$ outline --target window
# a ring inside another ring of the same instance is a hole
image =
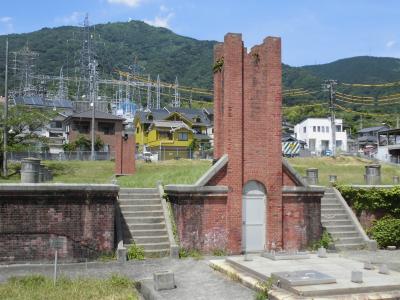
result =
[[[341,140],[336,140],[336,147],[341,149],[343,144]]]
[[[171,132],[166,132],[168,131],[162,132],[164,131],[158,133],[158,135],[159,139],[166,140],[172,140],[172,136],[173,137]]]
[[[188,139],[188,133],[186,132],[179,132],[178,135],[178,140],[181,141],[187,141]]]
[[[98,125],[98,131],[105,133],[103,134],[106,135],[114,135],[115,133],[115,124],[113,123],[99,122]]]
[[[50,128],[51,128],[57,129],[55,128],[60,129],[62,128],[62,122],[60,121],[51,121],[50,124]]]
[[[303,133],[306,133],[306,127],[303,127]]]
[[[329,133],[329,126],[326,126],[326,132]]]
[[[318,126],[317,129],[318,132],[322,131],[321,130],[320,126]]]
[[[64,135],[60,132],[57,133],[51,132],[49,134],[50,139],[52,137],[61,137]]]
[[[316,126],[313,126],[313,132],[316,132]]]
[[[325,132],[325,126],[322,126],[322,132]]]
[[[88,122],[83,122],[75,121],[73,124],[73,130],[77,131],[81,134],[88,134],[90,130],[90,123]]]
[[[136,128],[136,132],[138,135],[139,131],[139,127]]]
[[[342,130],[341,129],[341,125],[336,125],[336,132],[341,132]]]

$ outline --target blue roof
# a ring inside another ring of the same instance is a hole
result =
[[[19,96],[21,97],[16,97],[14,100],[16,105],[24,105],[40,107],[46,107],[67,108],[72,109],[73,105],[71,100],[63,99],[46,100],[44,97],[38,96]]]

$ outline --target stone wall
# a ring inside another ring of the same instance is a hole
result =
[[[75,261],[95,257],[102,253],[109,252],[114,249],[114,212],[118,191],[118,186],[110,185],[68,185],[46,184],[17,184],[13,185],[0,185],[0,263],[13,263],[23,261],[45,261],[54,259],[54,250],[51,246],[54,239],[58,238],[60,246],[58,257],[62,261]]]

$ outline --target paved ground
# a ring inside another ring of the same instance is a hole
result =
[[[392,270],[400,272],[400,250],[388,251],[390,250],[380,250],[376,252],[372,252],[365,250],[361,251],[349,251],[341,253],[342,256],[348,258],[363,262],[367,262],[369,261],[374,264],[386,264]]]
[[[213,300],[254,299],[254,292],[238,283],[231,280],[222,274],[212,269],[208,266],[208,260],[195,260],[191,259],[177,260],[166,259],[157,259],[131,262],[121,265],[115,262],[105,263],[97,263],[60,265],[58,274],[70,277],[79,277],[83,276],[98,277],[106,277],[111,274],[116,273],[125,275],[137,281],[142,279],[151,278],[154,271],[165,270],[172,270],[175,274],[177,289],[168,291],[161,292],[164,299],[201,299]],[[53,266],[49,265],[19,265],[17,266],[0,266],[0,282],[4,282],[11,276],[21,276],[29,274],[41,274],[52,276]]]

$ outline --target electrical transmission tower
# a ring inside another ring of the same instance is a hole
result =
[[[65,84],[64,82],[63,67],[61,67],[59,77],[59,85],[57,94],[57,98],[60,100],[63,100],[68,99],[68,88]]]
[[[156,93],[156,102],[155,107],[156,109],[160,109],[161,107],[160,94],[161,88],[160,81],[160,77],[158,74],[157,78]]]
[[[174,88],[174,100],[172,106],[174,107],[178,107],[176,108],[180,107],[180,101],[179,86],[178,77],[176,77]]]
[[[38,53],[30,50],[30,49],[27,43],[23,48],[18,51],[13,52],[14,56],[14,73],[16,76],[16,78],[19,82],[19,91],[16,93],[21,96],[33,96],[36,92],[35,88],[32,82],[33,77],[34,73],[35,64],[34,63],[36,59],[39,55]]]
[[[151,90],[151,79],[150,75],[148,75],[147,90],[147,109],[151,109],[152,107]]]
[[[337,80],[326,80],[323,86],[324,90],[329,92],[329,102],[331,127],[331,131],[332,149],[332,156],[335,157],[336,155],[336,133],[335,112],[335,101],[336,93],[335,88],[337,84]]]
[[[93,37],[90,31],[89,17],[87,13],[84,20],[82,32],[82,43],[80,63],[80,81],[79,86],[77,92],[77,99],[84,95],[89,98],[90,92],[90,87],[89,80],[91,71],[90,67],[93,62],[94,54],[93,45],[92,41]]]

